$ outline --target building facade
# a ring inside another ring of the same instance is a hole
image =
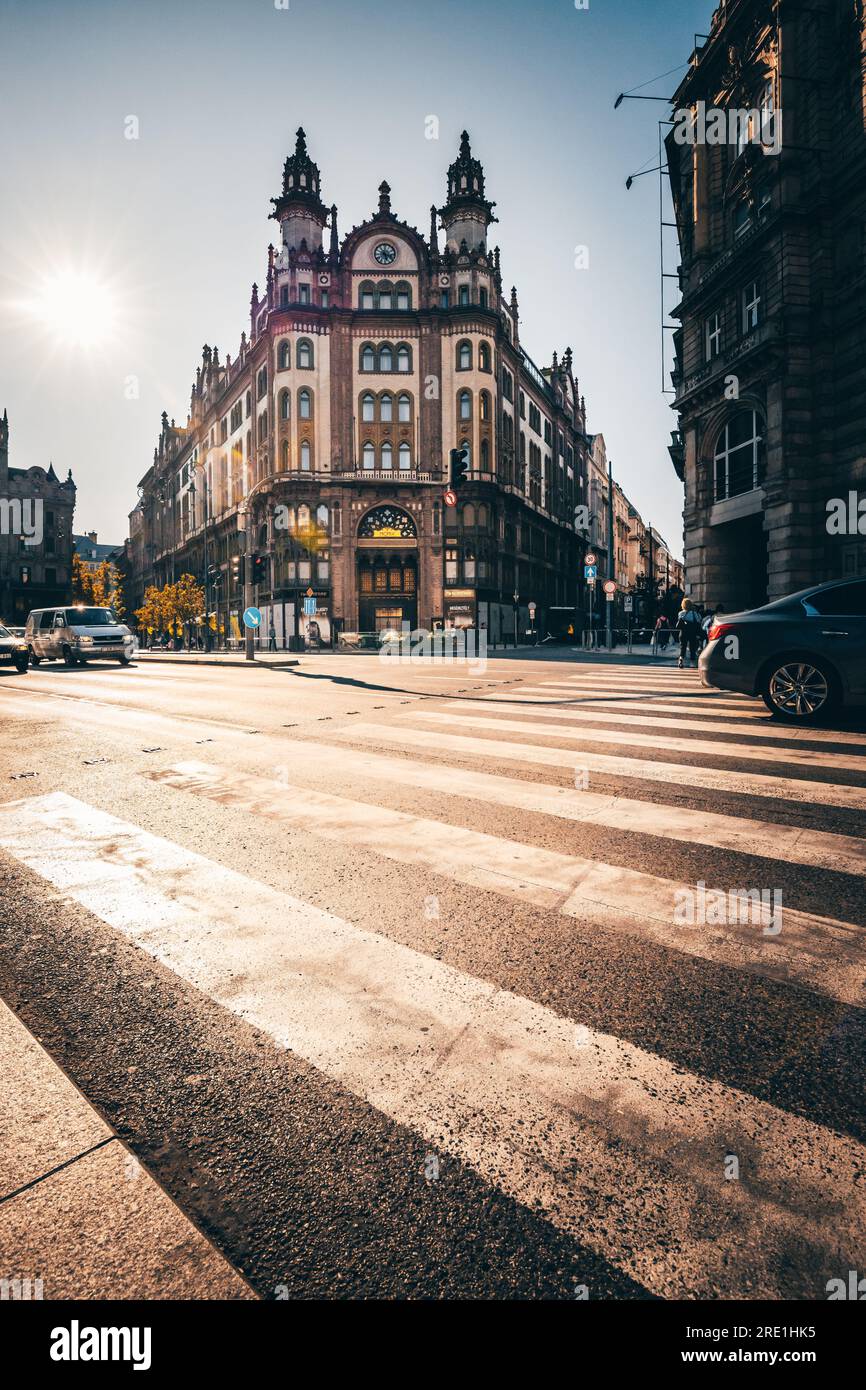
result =
[[[0,621],[13,626],[23,626],[31,609],[69,601],[71,591],[72,565],[72,532],[76,490],[71,473],[61,482],[50,463],[47,470],[39,466],[16,468],[9,465],[9,420],[5,409],[0,424]]]
[[[324,205],[319,173],[300,130],[272,210],[280,235],[269,249],[264,290],[253,284],[248,325],[234,359],[206,345],[193,387],[188,420],[181,426],[164,416],[152,466],[141,481],[126,553],[130,610],[148,583],[162,584],[187,571],[207,584],[208,609],[221,635],[239,637],[243,598],[239,575],[239,519],[252,529],[257,604],[282,645],[315,620],[322,638],[395,628],[478,625],[496,642],[529,627],[528,604],[537,604],[537,626],[585,607],[582,571],[585,540],[575,530],[575,508],[586,500],[587,451],[585,412],[569,348],[539,369],[521,345],[518,295],[503,293],[499,249],[487,246],[494,205],[486,196],[484,172],[464,132],[441,209],[432,208],[428,237],[395,216],[386,182],[372,217],[339,239],[336,207]],[[449,451],[466,447],[470,471],[455,508],[444,505]]]
[[[693,54],[688,73],[674,96],[675,124],[666,142],[681,258],[674,386],[679,425],[670,453],[685,487],[684,525],[687,585],[693,598],[737,611],[817,582],[866,572],[866,523],[832,527],[828,518],[834,500],[866,497],[866,25],[863,0],[726,0],[713,14],[709,37]]]

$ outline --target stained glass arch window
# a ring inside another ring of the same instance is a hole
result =
[[[388,506],[379,506],[367,513],[361,521],[358,532],[359,538],[378,538],[417,539],[417,530],[413,518],[407,513],[399,508]]]

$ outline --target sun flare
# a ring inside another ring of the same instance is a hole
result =
[[[95,348],[106,345],[113,335],[117,319],[115,298],[109,286],[95,275],[88,272],[68,269],[53,274],[43,282],[31,305],[33,316],[60,342],[70,347]]]

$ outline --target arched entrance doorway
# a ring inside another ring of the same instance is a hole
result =
[[[413,629],[417,626],[417,599],[418,577],[416,523],[408,513],[396,507],[383,505],[373,509],[363,517],[358,528],[357,549],[357,587],[359,607],[359,629],[365,632],[380,632],[391,629],[401,630],[405,622]]]

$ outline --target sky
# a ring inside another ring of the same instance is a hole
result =
[[[658,120],[669,112],[661,102],[614,100],[624,90],[670,97],[685,69],[696,32],[707,32],[715,0],[589,0],[588,10],[560,0],[147,0],[0,0],[0,407],[9,410],[11,466],[71,469],[78,487],[75,531],[98,530],[100,541],[121,543],[158,435],[162,410],[185,424],[192,380],[206,342],[234,356],[248,319],[251,283],[265,281],[267,246],[279,230],[267,217],[299,124],[321,172],[323,200],[338,204],[341,236],[376,210],[378,184],[388,179],[394,213],[428,234],[430,205],[445,202],[445,175],[466,126],[497,208],[489,244],[500,244],[505,292],[517,285],[523,346],[540,366],[571,345],[591,433],[603,432],[616,477],[642,515],[681,553],[681,490],[666,449],[677,420],[663,391],[658,174],[648,174],[626,191],[626,176],[658,163]],[[666,270],[676,267],[675,243],[668,242]],[[426,138],[435,114],[440,138]]]

